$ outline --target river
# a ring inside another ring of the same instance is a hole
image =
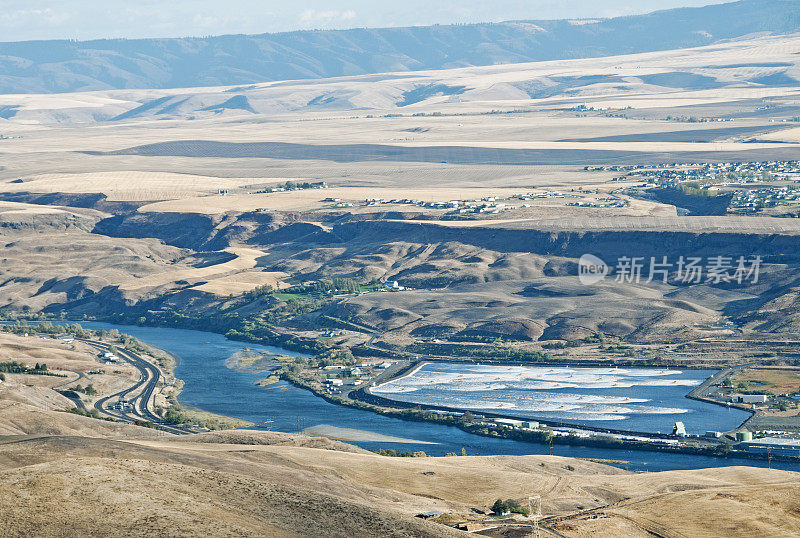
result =
[[[548,454],[550,449],[546,445],[472,435],[457,428],[430,423],[406,421],[382,416],[371,412],[334,405],[304,390],[283,382],[267,387],[257,387],[253,382],[265,376],[237,372],[224,366],[224,361],[234,353],[247,347],[296,356],[300,354],[268,346],[263,346],[230,340],[219,334],[181,329],[142,327],[83,321],[82,326],[91,329],[116,329],[173,354],[181,360],[175,374],[186,383],[180,401],[204,410],[250,421],[276,431],[296,432],[300,429],[323,425],[366,431],[419,442],[405,443],[353,442],[367,449],[394,448],[405,450],[421,450],[437,456],[450,452],[460,453],[463,447],[469,455],[526,454]],[[634,470],[656,471],[742,465],[766,467],[767,461],[743,459],[728,459],[671,453],[554,445],[553,454],[561,456],[621,460],[630,462],[622,466]],[[773,462],[773,467],[797,471],[797,464]]]

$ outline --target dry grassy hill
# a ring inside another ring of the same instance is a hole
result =
[[[566,536],[583,536],[590,532],[608,533],[621,526],[626,536],[653,533],[665,536],[713,535],[723,528],[729,536],[790,535],[798,530],[795,498],[800,486],[800,474],[743,468],[634,474],[592,463],[549,456],[425,458],[393,458],[338,450],[264,444],[282,441],[275,433],[268,440],[250,433],[250,443],[226,444],[224,436],[198,443],[191,439],[140,441],[119,441],[73,437],[2,438],[0,442],[1,494],[6,510],[1,524],[4,535],[134,535],[163,536],[288,535],[313,536],[323,533],[335,536],[454,536],[460,533],[439,523],[414,520],[415,513],[435,509],[450,514],[447,521],[482,520],[473,509],[484,510],[498,497],[525,499],[531,494],[542,494],[545,514],[568,517],[565,521],[551,523]],[[590,522],[569,515],[587,508],[599,508],[612,518]],[[713,525],[702,514],[715,514]]]

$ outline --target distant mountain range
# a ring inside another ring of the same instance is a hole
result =
[[[743,0],[735,3],[661,11],[645,15],[586,21],[518,21],[489,24],[297,32],[248,36],[240,35],[201,38],[76,41],[42,41],[0,43],[0,93],[48,93],[131,88],[168,88],[248,84],[268,81],[321,78],[378,73],[593,57],[701,46],[754,34],[786,34],[800,31],[800,0]]]

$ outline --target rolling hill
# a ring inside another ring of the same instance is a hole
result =
[[[0,93],[44,93],[136,88],[167,88],[247,84],[268,81],[322,78],[388,72],[396,72],[604,56],[702,46],[756,34],[786,34],[800,31],[800,6],[795,0],[743,0],[736,3],[662,11],[644,15],[593,21],[514,21],[506,23],[328,31],[309,31],[256,35],[236,35],[202,38],[76,41],[39,41],[0,44]],[[245,109],[249,104],[237,101],[231,105]]]
[[[666,106],[674,116],[724,116],[730,121],[777,114],[793,119],[800,111],[791,97],[800,83],[800,36],[756,36],[699,47],[595,58],[522,63],[421,71],[408,71],[321,79],[255,83],[244,85],[162,89],[130,89],[72,93],[0,95],[0,126],[32,124],[85,124],[110,121],[119,123],[169,119],[231,121],[261,117],[261,121],[287,114],[304,114],[310,118],[347,111],[374,116],[390,113],[396,117],[426,114],[494,114],[534,108],[576,113],[616,109],[637,117],[664,120]],[[786,124],[765,122],[758,125],[740,124],[692,129],[691,134],[659,127],[657,132],[607,135],[602,132],[571,131],[560,138],[565,144],[586,143],[615,144],[629,152],[638,143],[692,143],[766,137],[771,147],[779,151],[782,139],[773,133],[786,128]],[[416,131],[403,131],[405,138],[432,137],[438,130]],[[754,109],[748,113],[740,107],[746,101]],[[439,141],[451,146],[452,138],[442,137]],[[431,156],[437,162],[453,158]],[[300,140],[308,143],[307,131]],[[362,142],[375,142],[371,135]]]

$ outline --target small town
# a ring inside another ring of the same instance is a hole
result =
[[[698,188],[709,189],[718,186],[741,185],[782,181],[800,182],[800,161],[792,160],[788,161],[696,163],[683,164],[679,163],[663,163],[653,166],[642,165],[586,167],[586,171],[599,171],[628,172],[624,175],[615,177],[613,181],[629,181],[646,180],[645,187],[673,187],[690,182],[697,182]]]

